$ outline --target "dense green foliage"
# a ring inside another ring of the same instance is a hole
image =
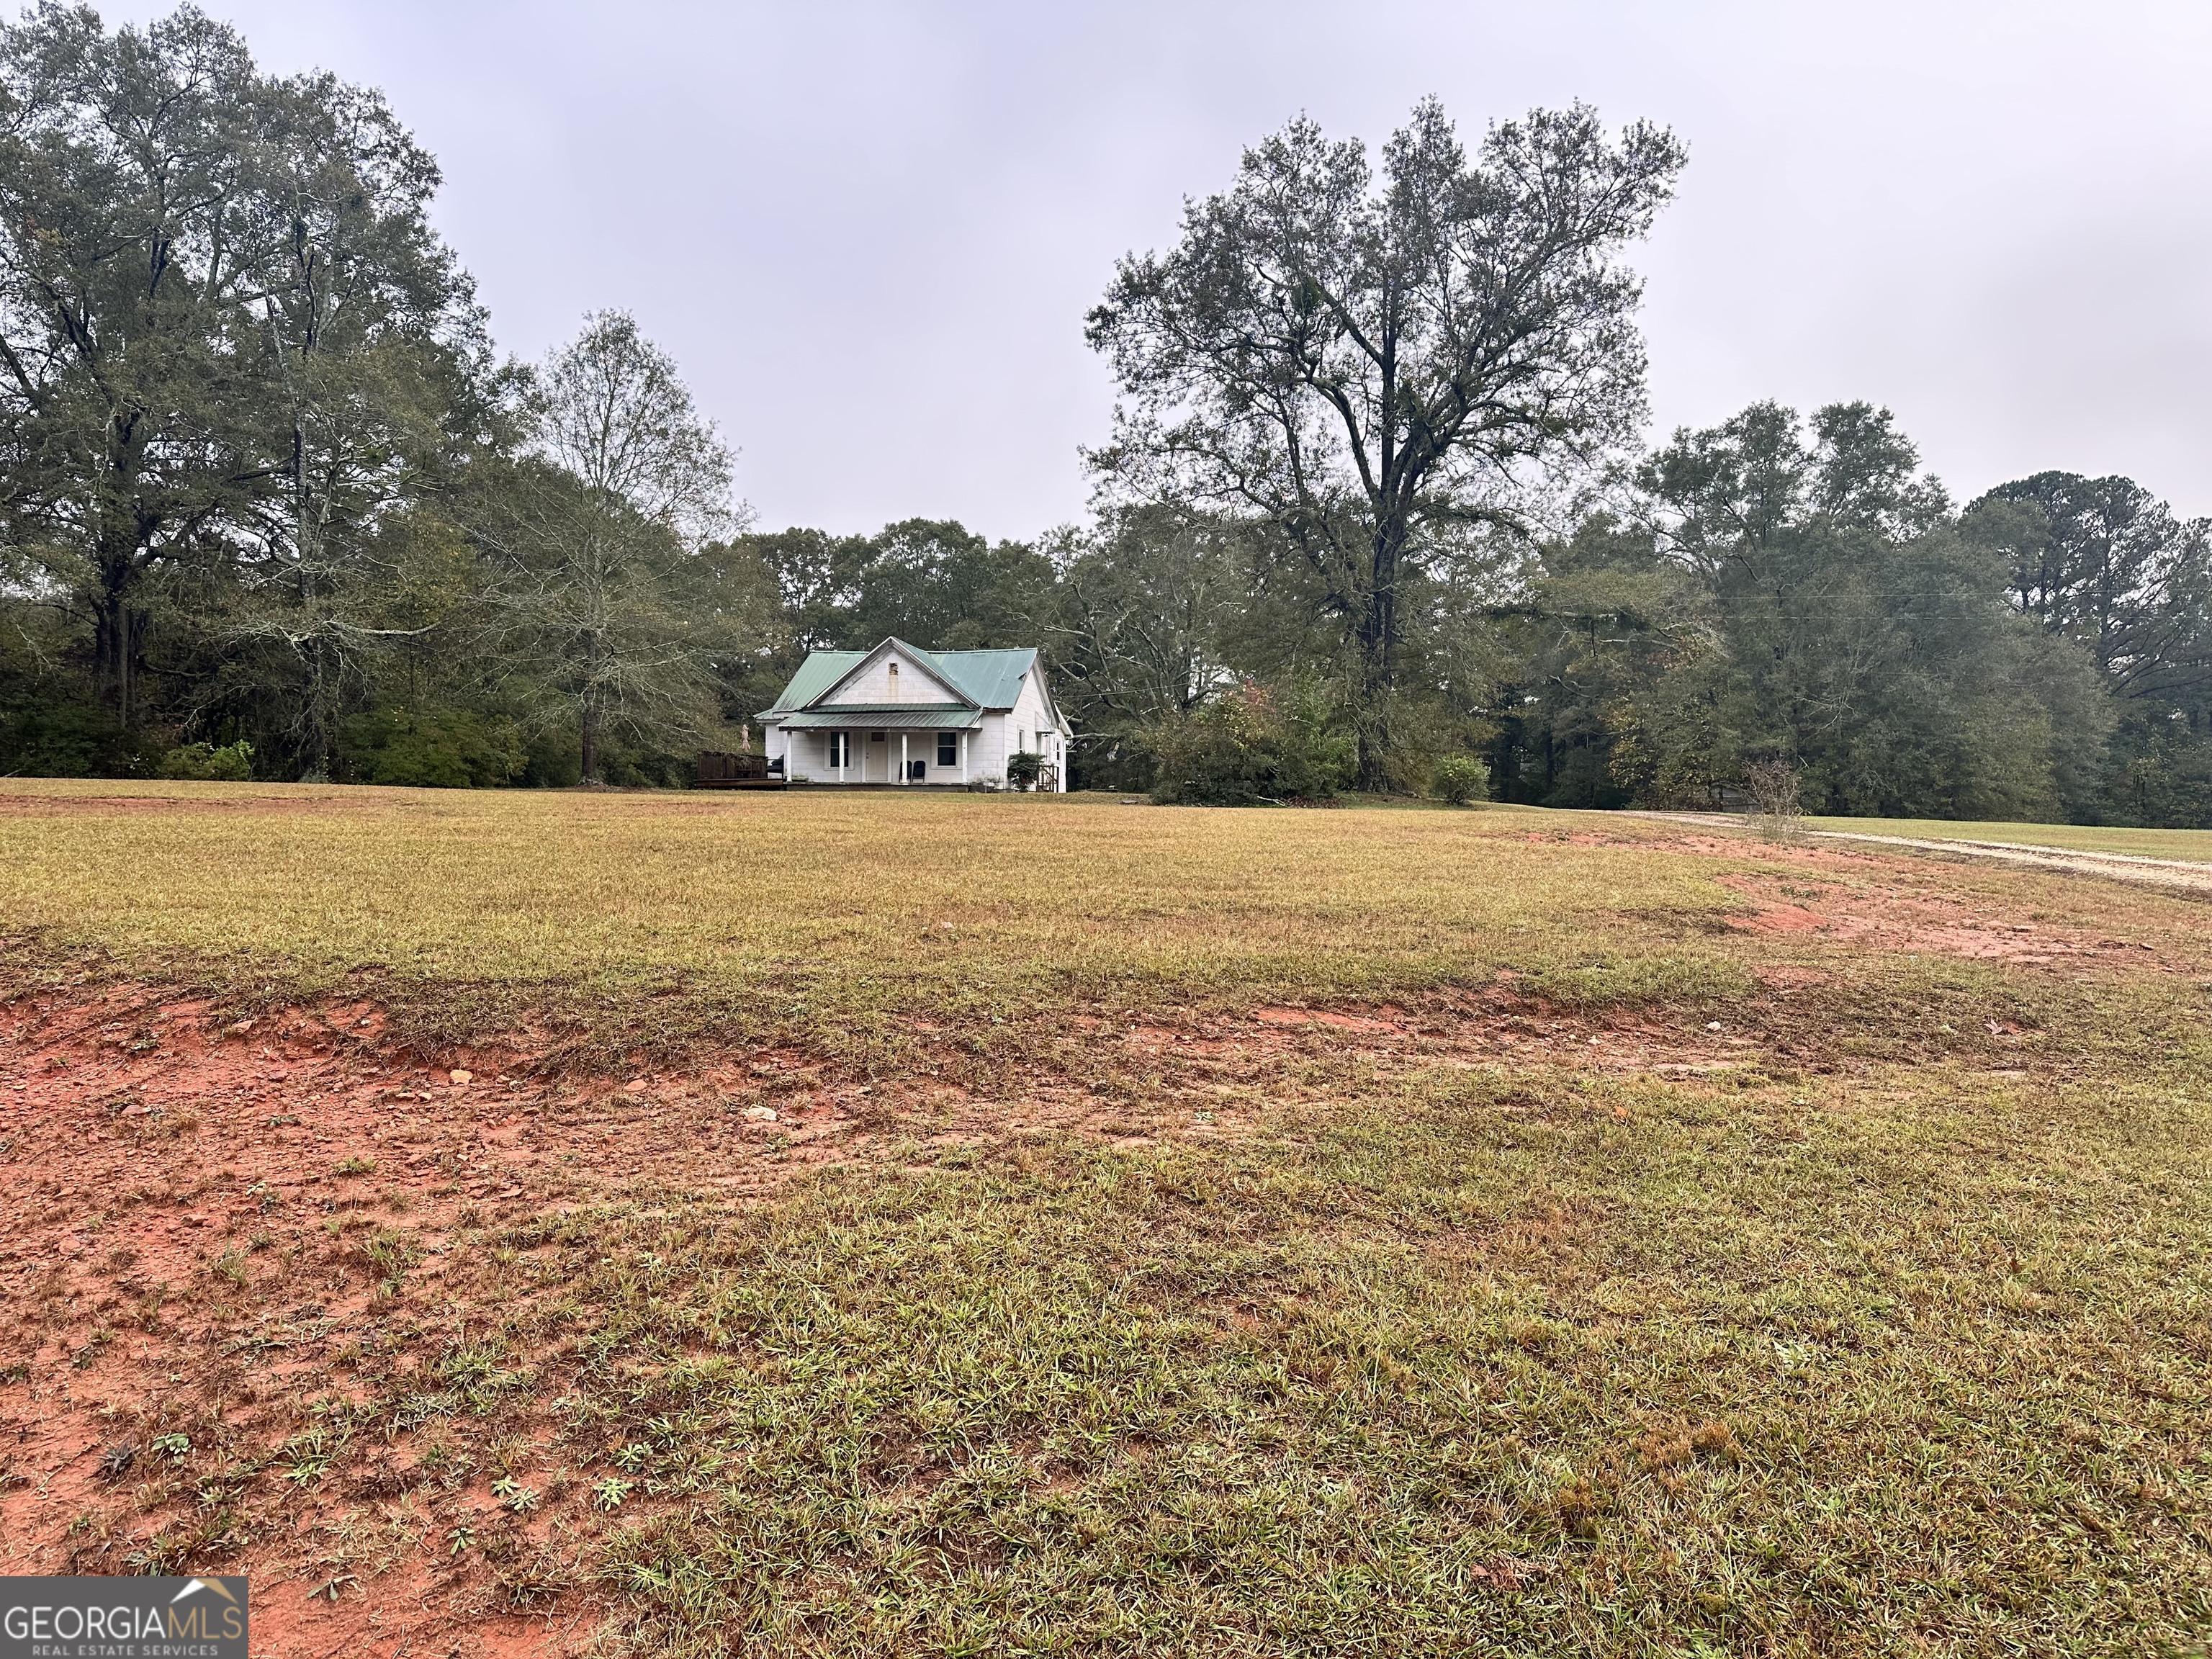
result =
[[[1555,805],[1717,805],[1741,788],[1747,766],[1777,760],[1802,771],[1807,809],[1843,814],[2204,823],[2212,806],[2200,782],[2212,757],[2206,726],[2212,556],[2204,525],[2180,525],[2128,481],[2050,474],[1996,489],[1956,514],[1884,412],[1856,404],[1819,410],[1808,434],[1793,412],[1765,404],[1711,431],[1680,434],[1643,467],[1628,515],[1593,517],[1574,536],[1540,548],[1525,569],[1492,755],[1503,795]],[[2084,497],[2125,502],[2134,541],[2123,567],[2109,524],[2043,504]]]
[[[1480,761],[1467,756],[1447,756],[1437,762],[1431,774],[1431,788],[1437,797],[1451,805],[1464,805],[1479,798],[1486,792],[1487,782],[1486,770]]]
[[[1352,757],[1349,743],[1330,732],[1322,701],[1311,686],[1293,687],[1289,696],[1249,683],[1236,686],[1161,725],[1153,738],[1157,777],[1152,797],[1164,804],[1218,805],[1278,804],[1332,796],[1349,778]]]
[[[160,777],[172,781],[245,781],[252,777],[252,749],[250,744],[241,741],[219,748],[206,743],[182,744],[167,752],[157,769]]]
[[[91,11],[47,5],[0,33],[0,769],[71,773],[158,771],[179,745],[252,755],[264,775],[455,783],[672,775],[714,707],[711,660],[727,638],[716,608],[689,603],[695,554],[726,526],[726,459],[666,362],[619,316],[599,318],[539,375],[496,364],[468,280],[427,220],[439,173],[377,95],[321,75],[279,79],[258,72],[236,33],[187,7],[144,29],[107,33]],[[599,415],[629,470],[597,469],[573,434]]]
[[[1350,784],[1565,805],[1735,805],[1753,767],[1795,770],[1811,812],[2212,825],[2212,536],[2126,479],[2039,473],[1956,507],[1882,410],[1850,403],[1800,415],[1765,403],[1622,465],[1643,410],[1633,276],[1619,258],[1665,198],[1680,155],[1668,135],[1638,126],[1609,142],[1586,109],[1503,125],[1471,156],[1432,103],[1370,162],[1302,122],[1253,151],[1233,191],[1192,206],[1176,251],[1126,260],[1090,325],[1125,394],[1094,520],[1026,544],[918,518],[861,536],[800,527],[749,534],[723,448],[667,357],[612,312],[536,369],[497,362],[466,276],[426,218],[438,171],[377,96],[325,76],[264,76],[234,33],[192,10],[111,35],[89,12],[45,8],[0,35],[0,773],[200,775],[249,763],[255,775],[448,787],[684,782],[697,748],[737,748],[808,650],[902,638],[939,649],[1041,644],[1077,731],[1072,782],[1205,802],[1321,799]],[[1560,283],[1533,311],[1462,288],[1516,271]],[[1413,303],[1437,270],[1461,308]],[[1522,356],[1484,355],[1505,322]],[[1495,381],[1481,419],[1451,411]]]

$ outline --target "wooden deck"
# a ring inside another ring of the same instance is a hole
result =
[[[781,774],[770,774],[766,756],[705,751],[699,755],[696,782],[700,788],[743,788],[781,790],[789,786]]]

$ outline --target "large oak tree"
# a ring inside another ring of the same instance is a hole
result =
[[[1088,324],[1089,341],[1109,357],[1123,392],[1113,445],[1093,457],[1110,498],[1173,501],[1255,520],[1283,556],[1309,564],[1354,647],[1352,691],[1362,787],[1393,784],[1391,714],[1407,625],[1401,606],[1411,577],[1472,554],[1487,529],[1519,524],[1540,473],[1631,439],[1644,416],[1644,354],[1633,319],[1641,283],[1620,257],[1670,193],[1684,151],[1668,131],[1639,123],[1609,138],[1593,111],[1581,106],[1495,125],[1470,157],[1439,104],[1426,100],[1383,148],[1379,178],[1358,141],[1332,142],[1304,118],[1248,152],[1231,190],[1186,206],[1181,243],[1167,252],[1127,257]]]
[[[291,737],[310,775],[328,770],[338,687],[379,630],[363,612],[359,571],[438,459],[480,435],[486,341],[467,279],[428,222],[438,170],[377,95],[320,74],[279,79],[259,72],[238,33],[187,5],[146,27],[108,33],[91,9],[47,4],[0,31],[0,538],[12,553],[16,584],[87,627],[96,691],[126,731],[143,718],[147,642],[164,616],[203,635],[222,673],[195,677],[194,702],[243,684],[295,711]]]

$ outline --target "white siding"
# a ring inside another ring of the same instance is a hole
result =
[[[1061,789],[1066,788],[1066,741],[1054,727],[1040,683],[1041,670],[1034,669],[1022,678],[1012,709],[984,711],[978,726],[968,732],[966,778],[1003,780],[1017,731],[1032,751],[1040,752],[1057,769]],[[888,670],[893,661],[899,663],[897,701],[913,702],[953,701],[960,696],[900,653],[890,651],[819,707],[892,702]],[[785,730],[779,723],[764,727],[765,750],[769,758],[785,757],[787,776],[823,783],[838,781],[827,764],[827,733],[820,729]],[[888,729],[884,743],[871,742],[865,715],[857,717],[853,737],[854,768],[845,775],[850,782],[890,783],[898,780],[899,732]],[[928,763],[926,785],[959,787],[964,776],[958,766],[940,769],[936,761],[936,733],[933,730],[907,732],[907,758]]]
[[[1066,763],[1064,741],[1054,727],[1041,684],[1042,669],[1037,667],[1024,676],[1009,724],[1022,735],[1029,750],[1039,753],[1057,769],[1061,790],[1065,790]]]
[[[1052,726],[1045,699],[1037,686],[1038,670],[1024,675],[1012,711],[986,713],[971,750],[972,775],[1004,780],[1007,757],[1015,750],[1017,733],[1030,752],[1041,752],[1058,767],[1061,789],[1066,787],[1065,743]]]
[[[981,717],[980,726],[970,737],[970,776],[1003,780],[1008,748],[1007,716],[999,712],[986,712]]]
[[[865,665],[855,677],[825,702],[830,707],[842,703],[934,702],[961,701],[960,696],[927,670],[895,650]],[[897,689],[895,694],[890,684],[890,667],[897,665]]]

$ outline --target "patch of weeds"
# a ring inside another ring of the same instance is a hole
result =
[[[490,1492],[507,1509],[517,1515],[526,1515],[538,1508],[543,1496],[536,1490],[512,1476],[503,1476],[491,1482]]]
[[[436,1376],[465,1405],[477,1415],[489,1412],[503,1395],[526,1382],[523,1374],[502,1366],[495,1351],[478,1346],[462,1346],[450,1352],[437,1363]]]
[[[332,1174],[340,1176],[356,1176],[373,1174],[377,1166],[374,1158],[362,1154],[349,1154],[333,1166]]]
[[[390,1421],[394,1432],[412,1431],[438,1418],[450,1415],[458,1410],[461,1402],[453,1395],[443,1391],[411,1391],[401,1396],[390,1410]],[[445,1465],[441,1460],[450,1460],[453,1451],[449,1443],[441,1439],[425,1448],[419,1460],[424,1469],[433,1471]]]
[[[137,1328],[149,1334],[157,1334],[161,1328],[161,1313],[170,1294],[167,1283],[157,1283],[142,1294],[131,1321]]]
[[[408,1271],[422,1258],[423,1246],[415,1236],[390,1228],[378,1228],[359,1247],[363,1260],[378,1279],[384,1294],[396,1294]]]
[[[1563,1482],[1552,1496],[1547,1508],[1560,1531],[1569,1538],[1586,1541],[1597,1538],[1602,1503],[1597,1490],[1588,1478],[1577,1476]]]
[[[509,1607],[519,1609],[531,1608],[573,1587],[576,1576],[562,1553],[550,1542],[538,1548],[516,1551],[493,1564],[493,1576]]]
[[[450,1483],[466,1478],[475,1467],[475,1459],[455,1445],[442,1431],[422,1449],[417,1460],[417,1468],[427,1475]],[[416,1396],[417,1401],[437,1398],[441,1412],[451,1412],[455,1403],[442,1396]],[[412,1426],[403,1419],[402,1426]]]
[[[327,1474],[337,1451],[337,1445],[325,1428],[317,1425],[288,1440],[276,1453],[283,1478],[302,1488],[319,1483]]]

